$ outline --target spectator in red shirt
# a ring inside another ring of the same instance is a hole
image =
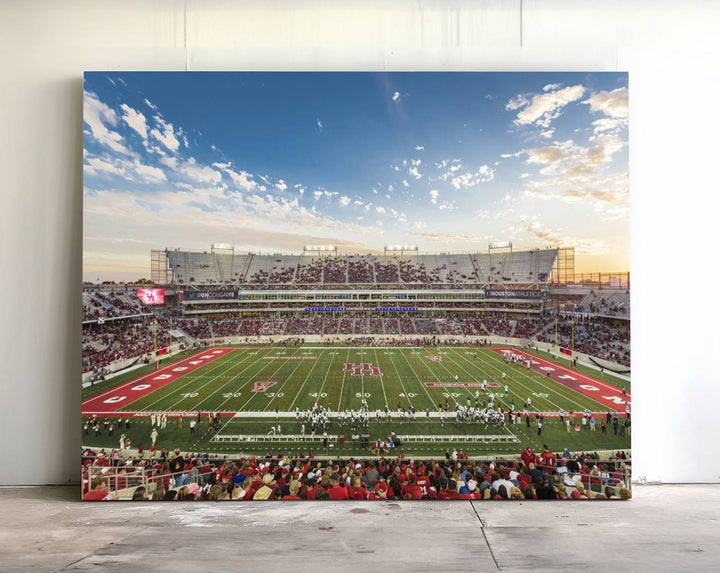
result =
[[[329,482],[330,486],[328,490],[331,499],[336,500],[344,500],[350,498],[347,488],[343,486],[339,485],[341,479],[339,474],[335,472],[330,476]]]
[[[83,500],[111,500],[115,498],[111,493],[107,491],[107,485],[104,478],[97,476],[92,481],[92,489],[82,497]]]

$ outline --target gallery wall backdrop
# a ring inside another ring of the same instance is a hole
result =
[[[68,483],[80,481],[81,385],[83,230],[83,71],[103,70],[114,83],[128,71],[283,70],[372,71],[522,71],[627,72],[630,101],[629,131],[633,372],[633,478],[643,481],[716,481],[720,464],[707,453],[713,452],[712,425],[719,396],[713,362],[720,352],[717,330],[718,313],[712,288],[718,277],[714,245],[714,135],[720,125],[713,108],[720,81],[715,65],[720,50],[711,26],[719,9],[710,2],[660,2],[650,7],[627,7],[624,3],[516,2],[397,3],[390,9],[382,2],[339,7],[329,2],[310,2],[302,8],[281,1],[269,7],[249,2],[177,2],[167,4],[74,2],[59,6],[52,2],[2,3],[0,43],[8,65],[0,80],[1,114],[7,140],[2,157],[3,193],[2,222],[5,316],[2,338],[2,431],[7,462],[0,471],[0,484]],[[613,213],[599,210],[593,223],[614,233]],[[567,238],[569,225],[557,222],[551,231]],[[399,90],[388,94],[391,104],[406,96]],[[86,268],[98,253],[85,248]],[[435,206],[444,199],[437,194],[427,198]],[[160,173],[146,168],[146,178]],[[559,144],[571,145],[569,134]],[[315,128],[324,129],[319,116]]]

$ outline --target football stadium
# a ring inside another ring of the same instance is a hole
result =
[[[390,485],[390,497],[445,498],[475,496],[526,497],[621,497],[630,485],[631,450],[630,321],[630,273],[574,273],[574,248],[548,247],[519,250],[504,242],[491,244],[482,252],[421,253],[415,245],[388,245],[380,254],[341,254],[334,245],[306,245],[295,253],[240,253],[232,245],[215,243],[202,253],[173,247],[150,252],[151,278],[139,284],[83,284],[83,461],[86,490],[101,471],[120,498],[137,490],[172,496],[208,497],[251,498],[264,484],[281,483],[284,493],[322,499],[336,476],[346,480],[350,498],[389,497],[363,478],[377,469]],[[441,480],[433,465],[464,463],[464,476]],[[498,493],[483,476],[508,472],[513,485]],[[555,479],[534,483],[532,470]]]

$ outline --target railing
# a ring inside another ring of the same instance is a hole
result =
[[[551,276],[550,281],[548,284],[556,288],[561,287],[569,288],[612,289],[619,289],[630,290],[630,272],[609,272],[607,273],[569,273],[560,277]]]

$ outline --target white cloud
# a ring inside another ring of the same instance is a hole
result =
[[[414,166],[418,166],[420,165],[422,161],[419,159],[411,159],[411,164]]]
[[[318,200],[322,197],[323,193],[322,191],[317,190],[313,192],[313,194],[314,200]]]
[[[147,139],[147,128],[145,115],[139,112],[125,104],[120,106],[124,113],[122,117],[123,120],[144,139]]]
[[[163,164],[169,167],[174,170],[178,169],[177,168],[178,163],[177,158],[173,157],[162,157],[159,161]]]
[[[481,235],[466,233],[449,233],[427,232],[415,232],[414,235],[434,243],[449,244],[455,245],[461,242],[467,242],[478,243],[489,238],[485,235]]]
[[[522,107],[526,106],[530,101],[526,94],[520,94],[510,99],[506,105],[505,109],[509,111],[513,111]]]
[[[506,110],[514,110],[522,108],[514,121],[515,125],[526,125],[535,124],[547,129],[552,121],[560,115],[562,108],[570,103],[579,99],[585,94],[585,88],[581,85],[576,85],[553,91],[532,95],[531,99],[524,95],[511,99],[506,106]]]
[[[402,183],[404,187],[409,187],[409,183],[405,180],[403,180]]]
[[[595,172],[598,168],[611,162],[614,155],[627,144],[617,136],[609,134],[601,134],[589,138],[593,145],[586,147],[576,145],[571,139],[564,142],[555,142],[550,146],[532,149],[524,151],[527,156],[526,164],[535,164],[545,166],[540,169],[540,174],[549,176],[562,173],[568,176],[587,175]]]
[[[286,190],[288,186],[287,185],[284,180],[281,179],[275,186],[278,190],[282,191]]]
[[[96,172],[100,171],[108,173],[125,177],[125,171],[112,163],[97,157],[92,157],[87,160],[87,164]]]
[[[203,183],[221,183],[222,177],[220,173],[210,167],[198,164],[195,159],[191,157],[184,163],[177,163],[177,171],[184,174],[197,181]]]
[[[543,89],[544,92],[556,90],[561,87],[562,84],[548,84],[544,86]]]
[[[400,97],[400,93],[396,91],[393,95],[392,98],[393,101],[398,101]]]
[[[540,136],[544,138],[549,139],[553,136],[555,130],[553,129],[549,129],[540,132]]]
[[[424,146],[418,145],[417,145],[413,148],[417,151],[423,151],[425,149]]]
[[[319,118],[317,119],[316,120],[316,125],[321,132],[323,131],[323,127],[324,127],[322,123]]]
[[[217,163],[213,163],[213,167],[220,169],[229,175],[235,184],[246,191],[252,191],[259,188],[257,182],[254,181],[252,175],[242,170],[237,172],[231,169],[231,164],[215,162]]]
[[[376,206],[375,209],[376,212],[380,214],[386,214],[386,210],[384,207],[380,206]]]
[[[341,196],[338,202],[343,206],[346,206],[350,204],[351,203],[351,199],[349,197],[345,196]]]
[[[437,202],[439,195],[439,191],[437,190],[430,190],[429,194],[431,198],[431,203],[433,204],[437,204]]]
[[[593,122],[593,130],[595,135],[605,132],[616,134],[628,125],[628,92],[627,88],[618,88],[610,92],[599,92],[581,103],[589,105],[592,113],[602,113],[604,117]]]
[[[154,118],[157,126],[150,131],[150,135],[163,144],[168,149],[174,152],[178,150],[180,143],[176,137],[174,131],[173,124],[165,121],[165,120],[157,114]]]
[[[467,172],[461,175],[453,176],[454,171],[452,169],[441,176],[440,178],[444,180],[450,179],[452,186],[457,189],[473,187],[490,181],[494,179],[495,170],[486,165],[482,165],[476,172]]]
[[[570,236],[562,236],[559,232],[550,230],[546,228],[539,221],[533,221],[516,230],[527,232],[535,238],[549,244],[575,247],[576,254],[585,255],[603,255],[610,254],[612,251],[603,239],[586,239]]]
[[[96,141],[103,145],[108,147],[114,151],[130,156],[135,156],[124,144],[122,136],[113,130],[109,129],[106,125],[117,126],[118,120],[116,113],[110,107],[103,103],[95,93],[89,92],[84,92],[84,113],[83,117],[84,121],[90,127],[90,133]]]
[[[141,164],[138,163],[135,167],[135,172],[148,183],[158,183],[163,182],[168,180],[163,170],[157,167],[150,166]]]
[[[408,173],[413,176],[417,179],[421,179],[423,175],[419,172],[416,166],[414,166],[408,169]]]
[[[522,173],[519,177],[520,179],[524,179],[532,176],[532,174],[528,173]]]
[[[155,105],[146,98],[145,97],[144,102],[149,108],[153,110],[157,110],[157,106]]]
[[[582,103],[590,105],[592,112],[602,112],[604,115],[615,118],[628,118],[628,88],[618,88],[610,92],[600,92],[583,101]]]
[[[629,185],[628,172],[615,175],[580,174],[570,177],[563,175],[553,178],[540,181],[530,181],[525,184],[525,195],[532,198],[547,200],[557,200],[567,203],[587,205],[597,212],[604,213],[608,219],[626,216],[629,209]]]

